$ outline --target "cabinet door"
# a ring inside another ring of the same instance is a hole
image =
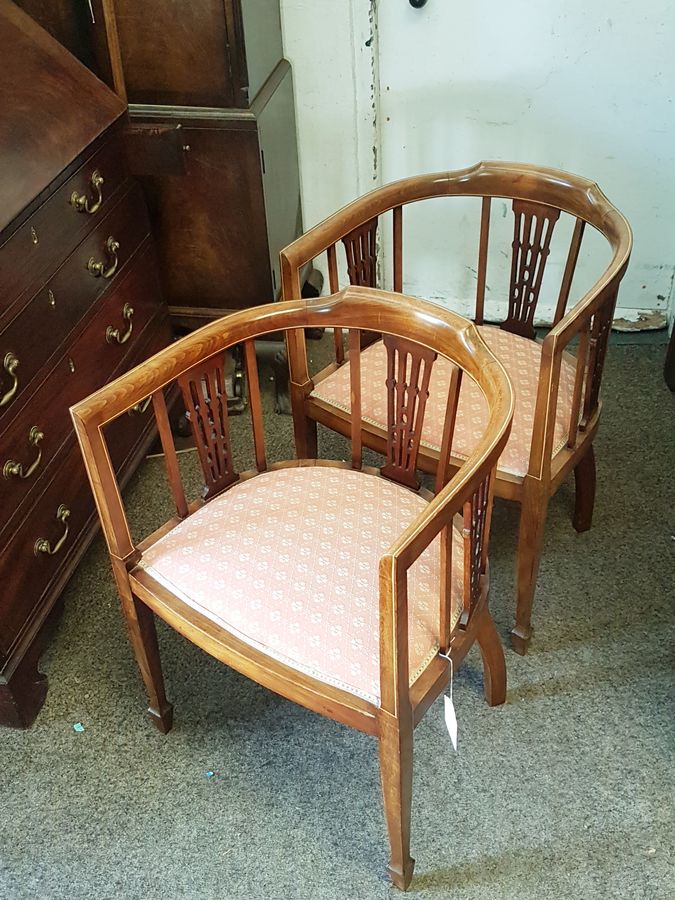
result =
[[[245,62],[238,1],[230,0],[115,0],[116,24],[128,103],[135,104],[174,105],[213,107],[240,107],[246,105],[246,85]]]
[[[261,160],[255,119],[223,111],[206,118],[182,114],[177,109],[173,125],[180,124],[182,140],[187,147],[184,174],[177,174],[172,163],[167,175],[159,166],[150,174],[139,175],[146,194],[159,256],[164,292],[174,320],[191,326],[234,310],[270,302],[273,298],[262,184]],[[132,110],[133,126],[148,124],[141,110]],[[171,120],[164,114],[162,124],[170,128]]]

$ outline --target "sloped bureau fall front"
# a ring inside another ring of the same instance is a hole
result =
[[[161,301],[157,266],[144,199],[137,184],[128,177],[123,149],[125,104],[11,2],[0,0],[0,88],[4,99],[0,120],[0,724],[24,728],[33,721],[45,698],[48,683],[37,667],[47,619],[96,529],[94,503],[67,412],[71,405],[164,346],[170,339],[167,309]],[[111,443],[114,465],[124,481],[141,458],[152,436],[149,417],[142,407],[117,424]]]

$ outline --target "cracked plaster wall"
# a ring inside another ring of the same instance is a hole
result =
[[[420,11],[401,0],[282,0],[285,52],[294,67],[305,225],[310,226],[374,185],[413,173],[462,167],[483,158],[514,159],[558,167],[593,178],[630,221],[636,238],[633,258],[620,294],[618,315],[631,320],[644,310],[675,311],[673,276],[675,269],[675,14],[670,0],[572,0],[553,2],[475,0],[470,4],[444,0],[432,0]],[[478,217],[477,203],[461,202],[453,206],[428,204],[406,217],[405,289],[468,311],[474,288]],[[493,233],[497,243],[488,271],[488,302],[496,316],[501,312],[508,270],[511,212],[499,202],[494,207]],[[601,243],[590,240],[582,257],[572,296],[579,296],[605,261]],[[551,286],[564,261],[568,231],[561,221],[549,264]],[[389,245],[385,234],[382,257],[386,277]],[[545,287],[543,301],[553,305]]]

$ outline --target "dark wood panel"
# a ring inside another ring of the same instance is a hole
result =
[[[187,175],[171,177],[148,177],[141,179],[146,192],[153,229],[157,242],[165,296],[172,309],[203,310],[208,317],[270,301],[272,294],[258,139],[255,130],[230,129],[216,119],[207,127],[198,127],[190,122],[183,122],[183,142],[189,146]]]
[[[183,104],[221,107],[237,105],[231,70],[230,40],[225,12],[232,3],[213,0],[165,0],[159,5],[156,0],[116,0],[115,5],[121,56],[129,103]]]
[[[60,45],[25,13],[8,0],[0,0],[0,45],[2,49],[2,65],[0,69],[0,94],[5,100],[0,121],[0,195],[3,199],[0,215],[0,231],[20,213],[62,170],[125,111],[124,104],[73,57],[65,53]]]
[[[14,1],[71,53],[93,71],[97,70],[91,42],[91,14],[88,2],[79,2],[77,0],[20,0]]]

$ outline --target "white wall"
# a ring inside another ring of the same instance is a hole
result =
[[[308,227],[370,187],[408,174],[466,166],[482,158],[519,160],[559,167],[594,179],[631,222],[636,240],[633,258],[619,297],[620,315],[634,316],[637,309],[667,309],[673,289],[675,262],[675,9],[669,0],[538,0],[471,0],[430,0],[423,10],[414,10],[403,0],[282,0],[285,52],[294,67],[305,223]],[[406,290],[461,307],[473,290],[477,211],[467,203],[450,218],[436,206],[416,214],[415,233],[406,234]],[[488,297],[503,297],[507,260],[499,253],[490,261]],[[582,291],[599,261],[590,242],[573,293]],[[551,269],[562,264],[562,247],[551,255]],[[502,226],[507,241],[509,212]]]
[[[373,154],[375,131],[373,111],[374,95],[372,49],[366,46],[371,34],[369,0],[281,0],[284,51],[292,66],[294,78],[304,220],[305,227],[310,227],[346,203],[373,187],[376,175]]]

